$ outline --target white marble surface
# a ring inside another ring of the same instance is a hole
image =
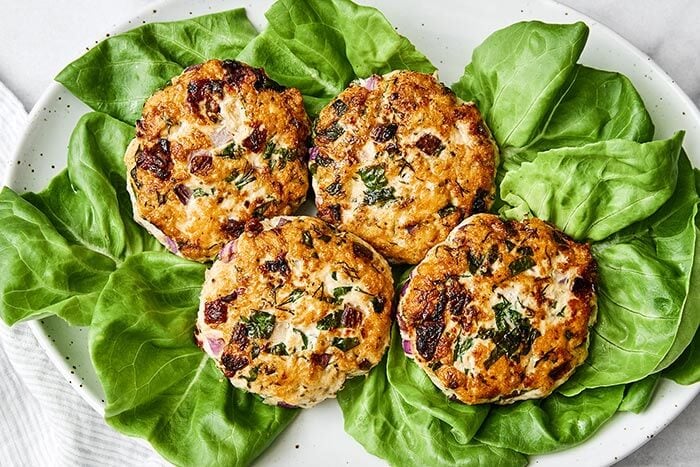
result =
[[[151,0],[24,0],[20,1],[0,0],[0,79],[13,91],[29,111],[40,95],[60,69],[115,26],[144,8],[158,8],[158,3]],[[696,104],[700,106],[700,29],[700,0],[561,0],[566,4],[586,14],[611,28],[649,55],[674,79]],[[696,399],[690,407],[668,427],[638,451],[617,465],[623,466],[654,465],[697,465],[700,457],[700,400]]]

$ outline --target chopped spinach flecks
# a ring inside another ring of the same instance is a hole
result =
[[[373,296],[370,301],[371,301],[372,306],[375,313],[380,313],[382,312],[384,307],[384,303],[385,303],[383,299],[375,296]]]
[[[339,328],[341,324],[342,315],[342,311],[340,310],[329,313],[317,322],[317,328],[320,330],[331,330]]]
[[[364,194],[363,202],[368,205],[383,204],[391,200],[395,199],[395,192],[394,188],[388,186],[388,181],[385,174],[385,168],[378,164],[360,169],[358,173],[362,181],[365,185],[367,189]]]
[[[453,353],[453,361],[459,361],[467,350],[472,347],[473,343],[473,338],[465,337],[463,340],[461,337],[461,330],[460,333],[455,340],[455,343]]]
[[[287,356],[288,354],[287,349],[285,343],[281,342],[276,344],[270,348],[270,353],[275,355],[282,356]]]
[[[310,248],[313,248],[313,238],[310,232],[308,231],[303,231],[302,234],[302,243],[306,246]]]
[[[244,148],[238,145],[234,142],[232,142],[223,148],[219,155],[220,156],[228,158],[235,159],[239,158],[243,154]]]
[[[293,331],[299,334],[302,340],[302,350],[306,350],[308,346],[308,338],[305,333],[298,329],[294,328],[293,327]]]
[[[276,320],[275,316],[265,311],[256,311],[247,318],[243,318],[242,320],[247,326],[249,336],[253,338],[261,338],[265,339],[270,337],[274,329]]]
[[[324,191],[329,194],[333,196],[337,196],[343,193],[343,187],[339,178],[336,178],[334,182],[326,187]]]
[[[467,252],[467,258],[469,267],[469,271],[473,276],[478,271],[482,264],[484,259],[483,255],[479,255],[473,254],[471,251]]]
[[[192,195],[194,198],[198,198],[202,197],[209,196],[209,192],[208,194],[203,188],[199,187],[197,188],[196,188],[192,191]]]
[[[332,341],[332,346],[336,347],[343,351],[347,351],[353,348],[358,346],[360,344],[360,340],[356,337],[352,337],[344,338],[334,337]]]
[[[245,376],[241,375],[241,377],[249,382],[252,382],[256,380],[258,376],[259,372],[259,368],[260,367],[256,366],[250,369],[248,376]]]
[[[385,168],[381,165],[373,165],[358,170],[358,173],[362,181],[369,190],[377,190],[384,187],[389,183],[385,175]]]
[[[232,171],[229,176],[226,177],[225,181],[230,183],[233,182],[237,189],[240,190],[246,185],[256,180],[255,171],[252,166],[247,166],[243,172],[236,170]]]
[[[450,204],[449,204],[437,211],[440,218],[443,218],[455,212],[456,212],[457,208],[454,206]]]
[[[261,218],[264,217],[267,210],[270,206],[270,205],[274,204],[276,200],[272,199],[264,202],[259,205],[255,208],[253,212],[253,216],[257,218]]]
[[[338,139],[346,130],[336,121],[328,127],[322,130],[316,130],[316,136],[320,137],[329,141],[334,141]]]
[[[536,264],[532,256],[520,256],[508,265],[512,276],[513,275],[516,275],[532,267]]]
[[[268,141],[263,152],[263,159],[267,161],[271,171],[277,168],[281,170],[285,168],[288,162],[293,161],[296,157],[296,153],[288,148],[278,147],[273,141]]]
[[[333,289],[333,297],[335,298],[336,302],[341,302],[344,296],[352,290],[354,288],[351,286],[343,286],[341,287],[337,287]]]
[[[478,338],[492,340],[495,346],[483,364],[487,369],[503,356],[513,359],[530,352],[531,347],[536,338],[540,336],[540,332],[532,327],[529,320],[521,315],[510,301],[501,295],[501,301],[492,307],[495,314],[496,328],[480,329],[477,334]]]
[[[302,289],[294,289],[284,301],[279,304],[279,306],[288,305],[286,304],[297,302],[305,293],[306,292]]]

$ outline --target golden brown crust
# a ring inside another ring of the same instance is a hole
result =
[[[187,69],[162,90],[158,91],[145,103],[141,119],[136,123],[136,138],[127,151],[125,159],[136,219],[159,236],[159,240],[182,256],[199,261],[212,259],[224,243],[239,234],[243,224],[250,218],[290,214],[304,201],[308,186],[308,176],[304,163],[310,126],[298,89],[285,89],[267,77],[263,71],[234,61],[211,60]]]
[[[550,225],[536,218],[521,222],[504,221],[494,215],[480,214],[468,219],[454,230],[445,241],[433,248],[413,272],[402,294],[398,310],[402,337],[410,342],[413,358],[445,393],[469,404],[490,402],[509,403],[519,400],[546,396],[567,379],[586,358],[589,327],[594,324],[596,315],[596,266],[588,245],[577,243]]]
[[[445,238],[454,226],[470,214],[487,211],[492,202],[498,153],[489,131],[474,104],[460,102],[451,91],[430,75],[400,70],[382,77],[374,76],[362,83],[354,83],[322,110],[315,127],[314,146],[310,162],[317,207],[321,218],[356,234],[369,242],[391,262],[415,264],[423,258],[428,249]]]
[[[365,373],[380,361],[388,345],[394,280],[387,262],[366,243],[353,234],[338,231],[319,219],[310,217],[279,217],[261,222],[250,220],[243,235],[222,250],[222,256],[207,273],[200,303],[197,338],[235,386],[261,395],[267,403],[291,406],[308,407],[334,395],[342,386],[346,378]]]

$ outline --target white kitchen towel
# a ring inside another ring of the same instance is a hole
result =
[[[26,324],[19,324],[10,328],[0,321],[0,466],[126,466],[163,465],[162,459],[145,443],[125,437],[106,425],[105,421],[76,392],[54,367]],[[0,81],[0,179],[4,179],[12,153],[27,122],[27,115],[22,105]]]

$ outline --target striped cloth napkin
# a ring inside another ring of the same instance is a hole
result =
[[[0,320],[0,466],[127,466],[164,465],[163,460],[144,442],[123,436],[107,426],[103,420],[75,391],[56,370],[26,324],[20,324],[9,328]],[[27,115],[22,105],[0,81],[0,181],[5,179],[11,156],[27,121]]]

